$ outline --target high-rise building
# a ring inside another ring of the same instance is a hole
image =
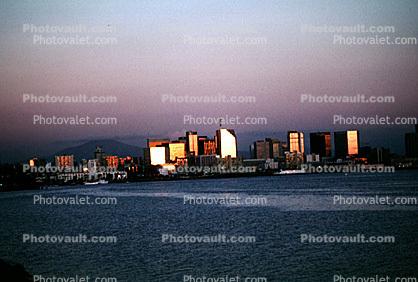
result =
[[[314,133],[310,133],[310,150],[311,154],[315,154],[320,156],[320,158],[329,157],[331,157],[331,136],[330,132],[316,132]]]
[[[284,142],[278,141],[280,140],[269,138],[264,139],[266,140],[261,140],[255,141],[251,147],[251,157],[255,159],[276,159],[280,157],[284,157]]]
[[[186,146],[187,154],[194,155],[198,155],[198,136],[196,131],[187,131],[186,134]]]
[[[169,143],[169,150],[170,158],[169,156],[170,161],[175,162],[177,159],[186,157],[186,144],[182,142],[178,141],[173,141]]]
[[[72,168],[74,165],[74,156],[72,155],[58,155],[60,156],[55,156],[55,166],[59,168]]]
[[[198,155],[216,155],[216,144],[215,140],[211,139],[210,139],[206,136],[199,136],[198,139]]]
[[[166,158],[166,152],[167,148],[165,146],[162,146],[158,147],[151,147],[149,148],[150,152],[150,161],[151,165],[162,165],[167,163]]]
[[[170,143],[170,140],[168,139],[147,139],[147,148],[155,147],[160,146],[166,145]]]
[[[90,159],[89,161],[88,159],[87,168],[89,173],[93,174],[97,172],[99,166],[98,161],[97,159]]]
[[[169,146],[170,140],[168,139],[147,139],[147,148],[144,149],[144,156],[146,163],[153,165],[159,165],[167,163],[169,159]],[[164,157],[160,156],[162,151],[164,151]],[[160,148],[158,149],[152,149],[154,148]]]
[[[274,159],[276,159],[280,157],[284,157],[284,153],[286,146],[285,147],[285,142],[283,142],[277,139],[267,138],[265,139],[269,146],[269,158]]]
[[[94,158],[98,160],[99,164],[99,166],[104,166],[105,164],[105,156],[106,156],[104,151],[102,147],[100,146],[96,146],[96,148],[94,154]]]
[[[288,134],[287,139],[288,137],[288,151],[293,153],[294,152],[301,153],[302,155],[305,153],[304,144],[304,134],[303,132],[293,131],[289,131]]]
[[[204,141],[203,148],[203,155],[216,155],[216,144],[215,140],[211,139],[208,139]]]
[[[259,140],[254,142],[253,153],[253,158],[258,159],[266,159],[270,158],[270,153],[269,142],[268,142],[265,140]]]
[[[406,133],[405,136],[405,153],[406,157],[413,158],[418,158],[418,125],[415,125],[415,132],[413,133]]]
[[[237,140],[236,135],[234,130],[230,129],[225,129],[221,128],[216,131],[216,146],[217,154],[222,158],[228,157],[229,155],[232,159],[237,157]]]
[[[343,158],[357,156],[359,153],[359,134],[358,130],[350,130],[346,131],[334,132],[334,141],[335,157],[338,158]]]
[[[105,162],[107,167],[116,168],[119,166],[119,157],[117,156],[106,156],[105,158]]]
[[[198,155],[204,155],[204,142],[209,139],[208,138],[207,136],[198,136]]]

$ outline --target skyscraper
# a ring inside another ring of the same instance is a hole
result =
[[[211,139],[206,139],[208,140],[204,140],[203,147],[203,155],[216,155],[216,144],[215,140]]]
[[[406,133],[405,136],[405,153],[406,157],[413,158],[418,158],[418,125],[415,125],[415,132],[413,133]]]
[[[147,146],[148,148],[155,147],[163,145],[166,145],[171,142],[170,141],[169,139],[147,139]]]
[[[303,154],[305,153],[304,148],[304,134],[303,132],[293,131],[289,131],[288,134],[288,149],[291,153],[295,152]]]
[[[169,143],[169,147],[170,161],[174,162],[175,161],[179,158],[185,158],[186,156],[186,144],[182,142],[178,141],[173,141]]]
[[[267,138],[264,140],[259,140],[254,142],[254,143],[251,147],[251,157],[257,159],[271,159],[278,158],[282,156],[284,156],[283,149],[283,143],[276,139]]]
[[[157,165],[165,164],[169,158],[169,146],[170,140],[168,139],[147,139],[147,147],[144,151],[144,157],[146,161],[148,164]],[[164,161],[162,161],[162,159],[161,152],[163,151],[160,147],[164,149]],[[153,149],[154,148],[159,148],[160,149]]]
[[[55,166],[59,168],[70,168],[74,166],[74,155],[58,155],[60,156],[55,156]]]
[[[198,136],[196,131],[187,131],[186,134],[186,149],[188,154],[195,155],[197,156],[198,154]]]
[[[204,144],[207,139],[208,141],[208,137],[206,136],[198,136],[198,155],[204,155]]]
[[[216,130],[216,144],[217,154],[222,158],[229,156],[232,158],[236,158],[237,156],[237,141],[235,132],[231,129],[221,129],[223,128]]]
[[[105,164],[105,156],[106,156],[104,151],[102,147],[97,145],[94,154],[94,158],[98,160],[99,166],[104,166]]]
[[[253,158],[258,159],[265,159],[269,158],[269,143],[264,140],[259,140],[254,142],[253,150]]]
[[[266,138],[266,141],[269,142],[269,148],[270,158],[275,159],[275,158],[284,157],[284,142],[280,141],[276,139]]]
[[[335,157],[338,158],[343,158],[357,156],[359,152],[359,134],[358,130],[348,130],[350,131],[346,131],[334,132],[334,137]]]
[[[314,133],[310,133],[310,150],[311,154],[316,154],[320,156],[321,158],[326,157],[331,157],[331,136],[330,132],[316,132]]]
[[[166,163],[166,147],[162,146],[158,147],[151,147],[149,148],[150,152],[150,161],[151,165],[162,165]]]

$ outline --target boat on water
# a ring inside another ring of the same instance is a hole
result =
[[[95,181],[89,181],[84,183],[84,185],[93,185],[106,184],[110,183],[106,180],[102,179],[101,180]]]
[[[91,182],[85,182],[84,185],[98,185],[99,183],[99,181],[95,181]]]
[[[284,175],[301,174],[305,174],[307,173],[306,170],[300,169],[302,170],[283,170],[279,172],[274,173],[274,175]]]

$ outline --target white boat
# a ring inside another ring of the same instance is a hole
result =
[[[96,181],[92,182],[85,182],[84,185],[98,185],[99,183],[99,181]]]
[[[304,170],[303,169],[299,170],[283,170],[277,173],[273,173],[276,175],[282,175],[297,174],[303,174],[308,173]]]
[[[99,180],[98,183],[99,184],[108,184],[108,181],[101,179],[103,180]]]

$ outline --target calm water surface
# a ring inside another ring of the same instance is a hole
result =
[[[267,177],[134,183],[88,187],[80,186],[38,191],[0,193],[0,258],[23,264],[30,273],[48,276],[66,276],[85,275],[101,277],[115,277],[120,281],[183,281],[183,275],[214,277],[227,275],[245,277],[265,277],[270,281],[333,281],[333,275],[356,276],[384,275],[395,276],[418,276],[418,205],[400,206],[342,206],[333,204],[333,197],[337,195],[354,196],[407,196],[418,197],[418,171],[408,171],[382,175],[302,175]],[[391,235],[396,237],[395,244],[308,244],[300,242],[300,234],[355,235],[359,233],[369,236]],[[38,235],[114,235],[119,241],[115,244],[33,244],[21,242],[24,233]],[[213,235],[217,234],[255,236],[257,242],[244,244],[203,244],[168,244],[161,241],[162,234],[189,235]],[[33,205],[34,194],[45,196],[63,196],[86,195],[93,197],[117,197],[117,205],[65,206]],[[263,197],[267,199],[266,204],[253,206],[245,205],[185,205],[182,200],[184,195],[203,196],[218,196]]]

